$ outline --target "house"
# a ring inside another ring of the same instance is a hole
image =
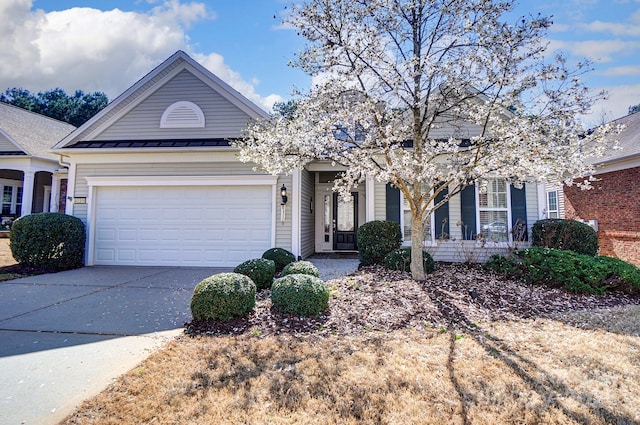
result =
[[[51,146],[74,130],[73,126],[21,108],[0,102],[0,191],[2,195],[1,216],[5,224],[9,219],[36,212],[57,212],[64,209],[66,177],[66,169],[58,163],[59,156],[51,152]]]
[[[333,181],[340,168],[319,160],[288,175],[271,176],[254,170],[254,165],[240,162],[229,141],[241,137],[250,120],[269,118],[267,114],[183,52],[178,51],[127,90],[94,117],[58,143],[53,150],[69,168],[66,212],[82,219],[87,225],[87,265],[131,265],[234,266],[247,259],[259,257],[267,248],[284,247],[303,259],[315,253],[357,250],[356,231],[361,224],[373,220],[393,220],[400,223],[407,243],[410,233],[407,206],[396,188],[370,178],[353,190],[351,199],[343,200],[332,191]],[[515,241],[511,230],[517,222],[529,230],[541,214],[539,188],[535,182],[516,189],[502,180],[490,180],[488,193],[480,193],[474,185],[456,195],[434,215],[427,231],[428,247],[438,260],[455,261],[481,259],[492,253],[524,242]]]
[[[597,170],[595,174],[597,180],[593,182],[590,190],[581,190],[574,186],[565,186],[561,193],[564,205],[564,217],[589,222],[597,227],[601,255],[613,256],[640,266],[640,113],[636,112],[613,121],[613,125],[624,125],[622,132],[615,137],[619,142],[620,149],[610,150],[605,156],[594,161]]]

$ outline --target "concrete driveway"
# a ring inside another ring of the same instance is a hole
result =
[[[112,267],[89,267],[80,269],[19,279],[0,283],[0,397],[0,423],[5,424],[54,424],[71,412],[82,401],[100,392],[114,378],[130,369],[169,338],[181,333],[183,323],[190,320],[189,302],[195,285],[205,277],[226,270],[209,268]]]

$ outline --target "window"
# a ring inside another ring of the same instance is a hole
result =
[[[557,191],[547,191],[547,205],[546,218],[559,218],[558,197]]]
[[[0,180],[0,190],[2,195],[1,212],[2,216],[21,216],[21,208],[23,193],[22,182],[18,182],[10,180]]]
[[[401,193],[401,205],[402,209],[401,214],[401,227],[403,235],[403,240],[405,244],[410,244],[412,239],[412,216],[410,207],[409,203]],[[424,232],[424,242],[429,243],[432,241],[432,232],[431,230],[433,219],[434,214],[432,214],[429,221],[425,223]]]
[[[481,232],[486,240],[496,242],[507,242],[509,239],[509,186],[504,179],[490,179],[485,181],[486,187],[486,192],[479,190],[478,196],[479,223]]]

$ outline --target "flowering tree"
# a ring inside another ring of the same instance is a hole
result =
[[[583,62],[571,69],[562,55],[547,59],[542,39],[552,22],[547,17],[537,16],[508,21],[514,0],[306,0],[294,7],[288,20],[309,42],[294,64],[314,76],[314,86],[283,115],[249,126],[246,138],[238,143],[241,160],[254,162],[272,174],[287,173],[319,158],[347,167],[335,186],[344,196],[368,176],[397,187],[410,205],[412,220],[412,275],[420,281],[425,278],[422,262],[425,221],[438,208],[466,186],[488,176],[505,178],[513,184],[546,179],[570,182],[572,178],[593,173],[584,158],[602,153],[603,147],[598,142],[606,128],[586,134],[577,117],[589,110],[595,99],[579,79],[589,66]]]

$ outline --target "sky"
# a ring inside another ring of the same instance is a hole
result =
[[[289,99],[294,88],[308,89],[312,78],[289,65],[305,42],[295,31],[280,24],[290,0],[0,0],[0,91],[18,86],[35,93],[59,87],[72,94],[77,89],[87,92],[102,91],[112,100],[177,50],[182,50],[257,104],[268,110],[274,102]],[[520,0],[515,13],[552,15],[554,24],[548,34],[549,52],[562,51],[574,62],[587,58],[592,59],[594,70],[583,78],[594,91],[607,90],[608,98],[596,104],[584,121],[586,125],[592,126],[626,115],[629,107],[640,103],[640,0]]]

